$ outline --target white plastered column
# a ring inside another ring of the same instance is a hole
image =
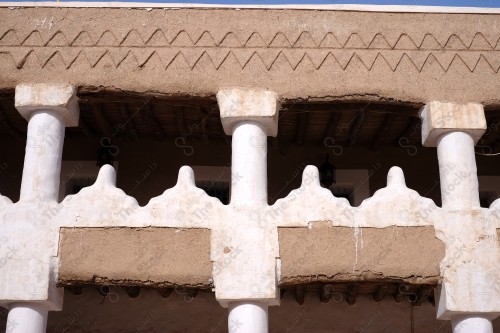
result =
[[[21,84],[16,87],[15,96],[15,106],[20,113],[28,122],[28,130],[20,198],[21,203],[30,203],[34,206],[43,206],[47,204],[56,203],[58,199],[62,151],[66,126],[78,126],[79,112],[75,88],[67,84]],[[6,331],[10,333],[40,333],[45,332],[49,308],[54,306],[52,300],[43,301],[37,300],[23,299],[9,304],[9,312]]]
[[[477,173],[474,146],[486,130],[486,122],[482,105],[475,103],[459,104],[433,101],[427,104],[422,111],[422,142],[424,146],[437,147],[439,166],[442,204],[448,224],[444,224],[448,251],[453,254],[447,256],[445,267],[444,280],[438,293],[437,315],[439,319],[451,319],[454,333],[492,333],[492,312],[481,304],[481,299],[476,295],[481,291],[471,289],[481,285],[491,285],[490,281],[485,277],[489,275],[488,268],[478,263],[481,259],[480,243],[477,249],[469,250],[468,241],[474,232],[481,229],[483,220],[473,217],[479,215],[480,209]]]
[[[236,242],[240,242],[242,248],[240,256],[223,269],[228,272],[232,271],[237,272],[229,282],[230,276],[220,278],[216,284],[216,296],[221,303],[229,308],[228,326],[230,333],[241,332],[268,333],[268,306],[276,304],[277,287],[276,280],[275,259],[271,258],[271,270],[261,269],[269,260],[265,258],[273,247],[273,235],[265,230],[267,226],[259,225],[259,219],[251,219],[252,213],[257,213],[267,206],[267,136],[277,136],[278,106],[277,96],[274,92],[256,89],[221,89],[217,95],[222,124],[227,135],[232,135],[232,178],[230,206],[238,218],[231,227]],[[246,271],[238,268],[238,266],[244,267],[246,261],[248,265]],[[252,256],[252,250],[254,259],[246,260],[246,256]],[[252,248],[252,242],[258,245]],[[258,244],[265,244],[261,248]],[[259,267],[260,257],[262,261]]]

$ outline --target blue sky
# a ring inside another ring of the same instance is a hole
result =
[[[370,4],[393,5],[412,5],[435,6],[457,6],[462,7],[462,6],[485,7],[500,7],[500,0],[316,0],[312,1],[298,0],[217,0],[202,0],[198,1],[188,1],[195,3],[242,4]],[[158,0],[154,1],[147,1],[150,2],[182,2],[180,1],[161,1]]]
[[[465,6],[480,7],[500,7],[500,0],[315,0],[311,1],[301,0],[202,0],[198,1],[186,1],[192,3],[230,4],[369,4],[392,5],[411,5],[434,6],[456,6],[461,7]],[[182,1],[147,0],[130,0],[130,1],[153,2],[165,3],[172,2],[184,2]]]
[[[119,0],[122,1],[144,2],[167,3],[176,3],[180,2],[195,3],[224,4],[256,4],[260,5],[265,4],[368,4],[391,5],[409,5],[432,6],[445,6],[468,7],[493,7],[500,8],[500,0],[314,0],[310,1],[302,0],[192,0],[188,1],[176,0],[172,1],[160,0]],[[75,1],[111,1],[109,0],[72,0]],[[0,0],[0,2],[5,1],[17,1],[15,0]],[[31,1],[42,1],[40,0],[28,0]],[[61,1],[72,1],[70,0],[58,0]],[[110,0],[114,2],[118,0]]]

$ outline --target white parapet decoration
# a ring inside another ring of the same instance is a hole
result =
[[[261,219],[266,223],[273,223],[280,227],[306,227],[315,222],[328,221],[331,226],[337,226],[357,228],[363,227],[378,228],[384,228],[390,226],[432,226],[438,219],[438,208],[431,199],[421,197],[417,192],[406,187],[403,171],[398,167],[392,167],[388,173],[387,187],[380,189],[370,198],[364,200],[359,207],[351,207],[347,199],[334,197],[331,191],[320,186],[318,170],[315,166],[307,166],[303,173],[301,188],[292,191],[287,197],[279,200],[261,214]]]
[[[431,199],[421,197],[416,191],[409,189],[406,185],[405,178],[402,169],[398,167],[392,167],[389,171],[387,178],[387,186],[375,192],[373,196],[363,201],[355,218],[358,226],[367,227],[379,227],[377,228],[392,226],[433,226],[437,220],[439,209]]]
[[[114,169],[109,164],[102,167],[95,183],[76,194],[68,196],[58,205],[54,182],[59,178],[62,143],[64,136],[60,129],[47,128],[44,135],[55,135],[59,141],[49,149],[57,149],[59,153],[53,153],[49,159],[54,172],[35,174],[49,184],[38,189],[34,181],[25,197],[15,204],[2,197],[0,234],[9,236],[10,244],[20,249],[17,260],[10,260],[0,274],[0,285],[10,287],[0,289],[0,303],[7,307],[12,303],[33,301],[47,303],[46,310],[60,310],[62,306],[62,289],[56,287],[59,233],[60,227],[147,227],[151,226],[177,228],[207,228],[212,230],[211,253],[213,264],[213,277],[217,299],[227,307],[232,301],[253,300],[233,307],[242,324],[252,327],[253,315],[240,317],[241,313],[253,313],[266,320],[257,326],[267,330],[267,305],[278,303],[278,238],[275,224],[261,225],[255,217],[256,213],[267,207],[267,134],[276,134],[278,104],[276,94],[269,92],[258,92],[254,94],[257,102],[262,98],[266,100],[262,105],[267,113],[261,119],[259,114],[245,113],[253,119],[249,123],[244,117],[236,122],[226,122],[233,132],[233,187],[231,204],[227,207],[195,186],[193,170],[189,167],[181,167],[177,184],[149,202],[146,206],[140,207],[135,199],[116,187],[116,177]],[[252,102],[245,97],[246,91],[238,90],[235,94],[245,98],[236,99],[235,109],[223,119],[238,115],[238,108],[248,109]],[[34,151],[27,151],[26,157],[29,165],[42,165]],[[17,304],[13,315],[22,314],[31,309],[18,308]],[[61,122],[66,118],[56,115],[47,122]],[[26,173],[28,179],[40,170],[36,167]],[[22,235],[36,235],[37,243]],[[38,111],[34,111],[30,119],[37,119]],[[59,106],[56,113],[62,110]]]
[[[7,197],[0,194],[0,210],[5,208],[10,205],[12,205],[12,201]]]
[[[349,226],[353,225],[354,210],[350,205],[347,199],[334,197],[329,189],[321,187],[319,177],[319,173],[317,167],[309,165],[304,169],[301,186],[297,189],[290,192],[288,196],[282,199],[277,200],[273,205],[264,211],[260,212],[259,217],[261,224],[272,224],[277,226],[300,227],[307,227],[310,223],[318,221],[329,221],[341,226]]]
[[[95,183],[91,186],[83,188],[75,195],[69,195],[60,203],[60,211],[57,216],[56,223],[61,227],[106,227],[133,226],[134,223],[131,217],[137,210],[140,207],[135,199],[127,195],[123,190],[116,188],[116,174],[114,168],[110,165],[104,165],[100,169]]]
[[[275,93],[266,90],[237,88],[221,90],[217,95],[225,132],[233,136],[231,202],[227,206],[195,186],[193,170],[185,165],[180,169],[177,184],[141,208],[135,199],[116,187],[115,170],[109,165],[102,166],[95,183],[58,203],[57,196],[64,125],[74,124],[75,115],[65,115],[78,112],[74,88],[62,85],[36,86],[22,85],[16,92],[19,110],[30,121],[20,202],[14,203],[0,195],[0,235],[12,252],[0,270],[0,305],[13,309],[11,313],[17,321],[26,319],[37,328],[41,326],[48,310],[60,310],[62,306],[62,289],[57,288],[59,228],[64,227],[132,227],[205,228],[211,230],[211,255],[216,299],[230,310],[229,320],[239,323],[237,328],[228,325],[230,332],[240,329],[257,333],[267,333],[267,307],[279,304],[280,267],[278,233],[278,227],[308,227],[317,222],[328,222],[329,227],[352,227],[354,239],[362,238],[362,228],[433,226],[437,237],[445,243],[446,255],[440,266],[442,279],[438,305],[438,318],[452,319],[456,332],[472,332],[466,328],[477,322],[486,327],[477,332],[485,333],[492,318],[500,314],[500,257],[497,233],[500,228],[500,198],[487,209],[479,208],[476,171],[473,146],[484,126],[482,108],[475,103],[461,106],[432,102],[422,112],[424,145],[438,145],[443,206],[439,209],[432,200],[423,197],[406,186],[403,171],[398,167],[392,167],[387,176],[387,185],[357,207],[352,207],[346,199],[338,198],[320,185],[318,169],[308,165],[303,173],[301,186],[270,207],[267,202],[267,136],[276,135],[279,104]],[[456,114],[459,119],[448,122],[448,118]],[[462,109],[466,116],[459,118]],[[474,126],[470,134],[467,126]]]
[[[179,169],[178,181],[174,187],[166,191],[161,195],[150,200],[144,208],[140,208],[138,212],[138,217],[148,221],[151,226],[163,226],[167,223],[170,227],[217,229],[224,218],[224,206],[218,199],[211,197],[203,190],[195,186],[195,177],[191,167],[184,166]]]

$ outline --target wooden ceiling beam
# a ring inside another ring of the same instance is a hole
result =
[[[137,130],[135,126],[135,124],[132,118],[136,114],[132,115],[126,103],[121,103],[120,108],[119,106],[120,113],[122,120],[122,130],[126,130],[130,135],[130,136],[133,141],[137,141],[138,137]]]
[[[111,140],[115,140],[118,139],[114,137],[113,127],[107,118],[104,114],[104,109],[102,105],[103,104],[91,104],[90,106],[90,110],[93,116],[102,135],[110,139]]]
[[[498,154],[500,146],[500,118],[496,117],[489,122],[488,127],[485,133],[481,138],[475,147],[477,152],[484,155],[493,154]]]
[[[361,110],[360,110],[353,121],[349,135],[348,143],[350,147],[354,146],[357,140],[358,135],[362,127],[364,120],[366,116],[366,108]]]
[[[140,294],[141,288],[138,286],[124,286],[123,288],[127,294],[130,298],[137,298]]]
[[[12,123],[10,119],[7,114],[7,110],[0,105],[0,124],[1,124],[5,127],[7,131],[14,139],[19,140],[23,140],[26,136],[23,132],[19,131]]]
[[[378,286],[378,287],[374,294],[373,293],[373,298],[375,302],[380,302],[383,300],[388,289],[388,285],[386,284],[385,284]]]
[[[295,137],[295,144],[300,145],[304,144],[307,131],[307,129],[309,121],[309,113],[307,112],[303,112],[298,115],[298,118]]]
[[[495,142],[496,137],[498,133],[498,131],[499,123],[500,119],[496,117],[490,120],[487,120],[487,128],[485,132],[478,142],[477,145],[478,149],[480,147],[488,146]]]
[[[413,305],[418,306],[422,305],[425,300],[427,300],[427,288],[426,286],[423,286],[419,287],[413,296],[413,299],[410,300]]]
[[[87,138],[93,141],[94,140],[96,139],[96,136],[94,132],[90,127],[87,122],[82,118],[84,117],[80,117],[78,127]]]
[[[372,143],[372,150],[377,151],[385,139],[387,134],[390,130],[395,117],[395,114],[391,113],[388,113],[384,118],[384,120],[377,133]]]
[[[161,124],[157,118],[154,112],[154,109],[152,103],[147,103],[144,107],[144,112],[142,112],[142,116],[150,131],[152,131],[157,141],[164,141],[166,137],[166,134]]]
[[[23,140],[25,136],[20,132],[13,126],[12,125],[9,120],[4,113],[0,113],[0,124],[2,124],[6,129],[9,134],[10,135],[15,139],[19,141]]]
[[[186,127],[183,108],[182,109],[178,109],[175,111],[175,115],[176,125],[181,137],[186,138],[188,134],[188,131]]]
[[[130,115],[133,126],[136,132],[137,136],[138,139],[142,139],[142,133],[140,132],[140,128],[143,127],[148,127],[144,120],[140,115],[142,115],[141,111],[149,101],[145,103],[143,103],[139,106],[130,107],[129,106],[128,111]]]
[[[341,112],[331,112],[329,121],[326,128],[324,135],[324,139],[323,141],[328,138],[334,138],[337,132],[338,124],[340,120],[341,116]]]
[[[400,146],[409,145],[414,145],[419,143],[418,141],[421,136],[421,122],[420,118],[411,116],[405,129],[398,138],[397,144]]]
[[[78,296],[79,296],[83,294],[83,287],[81,286],[69,286],[64,289],[68,290],[71,294]]]
[[[321,287],[320,297],[320,301],[323,303],[328,303],[332,297],[334,290],[334,286],[330,284],[326,284]]]
[[[157,290],[161,297],[166,298],[170,297],[173,291],[173,288],[158,288]]]
[[[211,113],[204,108],[200,108],[201,119],[200,121],[199,128],[201,135],[201,137],[204,142],[208,142],[209,135],[208,134],[208,119]]]
[[[396,302],[399,303],[403,300],[408,293],[408,291],[409,287],[407,285],[401,284],[399,285],[398,285],[394,294],[393,297]]]
[[[295,297],[298,304],[301,305],[304,303],[304,298],[305,298],[304,294],[305,294],[304,290],[304,286],[300,285],[298,285],[295,289]]]
[[[346,298],[346,302],[350,305],[354,305],[356,301],[357,293],[358,295],[359,285],[355,285],[351,284],[347,286]]]

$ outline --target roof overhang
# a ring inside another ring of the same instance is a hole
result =
[[[262,5],[250,4],[246,5],[234,4],[216,4],[194,3],[170,3],[126,2],[74,1],[10,1],[8,2],[0,2],[0,7],[11,7],[15,8],[30,7],[97,8],[141,8],[146,10],[151,8],[172,9],[225,9],[240,10],[255,9],[310,10],[341,11],[382,12],[407,13],[458,13],[491,14],[500,14],[500,8],[480,7],[463,7],[441,6],[398,5],[379,5],[357,4],[330,4],[326,5],[314,4],[294,4]]]
[[[337,101],[379,101],[421,105],[432,100],[481,103],[488,107],[500,107],[500,9],[403,6],[332,5],[229,6],[197,4],[159,4],[116,2],[14,2],[0,4],[0,17],[0,90],[12,91],[18,83],[59,82],[70,83],[78,87],[79,92],[119,91],[132,93],[169,96],[214,97],[219,89],[229,87],[258,87],[275,91],[282,100],[326,102]]]

